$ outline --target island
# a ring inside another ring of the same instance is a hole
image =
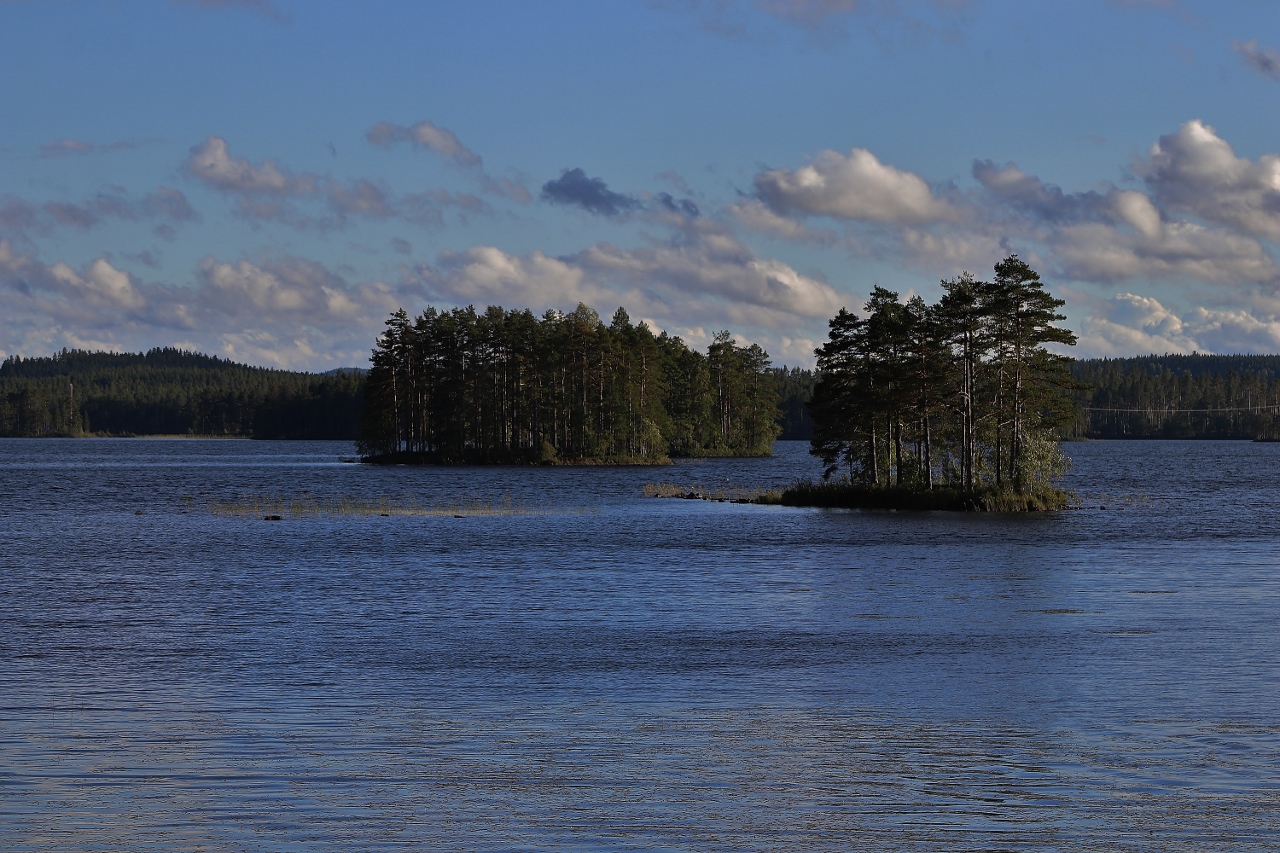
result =
[[[365,462],[436,464],[570,464],[575,465],[662,464],[674,457],[769,455],[779,432],[778,384],[767,353],[758,344],[739,344],[727,330],[715,334],[704,355],[665,332],[655,335],[645,322],[635,324],[621,307],[606,325],[594,310],[580,303],[573,312],[548,311],[540,317],[527,310],[428,307],[413,321],[402,308],[391,316],[373,351],[358,449]]]

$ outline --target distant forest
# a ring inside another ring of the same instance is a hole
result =
[[[1074,423],[1064,431],[1064,437],[1110,439],[1229,439],[1280,438],[1280,355],[1221,355],[1193,354],[1078,360],[1072,366],[1072,375],[1093,389],[1076,394],[1079,411]]]
[[[620,307],[606,324],[593,309],[581,304],[572,312],[549,311],[539,317],[528,310],[509,310],[493,305],[479,313],[472,307],[444,310],[429,307],[413,320],[402,309],[391,316],[374,350],[366,388],[367,405],[358,447],[367,460],[439,463],[647,463],[675,456],[767,456],[779,433],[778,374],[770,370],[769,356],[759,345],[738,345],[727,331],[716,334],[704,354],[665,332],[655,335],[645,323],[634,324]]]
[[[356,440],[365,403],[364,375],[358,371],[317,374],[249,367],[215,357],[173,349],[155,349],[143,354],[96,353],[68,350],[51,357],[31,358],[11,357],[0,363],[0,436],[154,435],[161,434],[278,438]],[[1075,393],[1079,414],[1062,433],[1067,439],[1184,438],[1233,439],[1280,438],[1280,355],[1217,355],[1195,354],[1076,360],[1071,367],[1072,375],[1094,389]],[[816,380],[815,371],[793,367],[772,367],[768,370],[776,386],[782,440],[810,440],[814,426],[806,408]]]
[[[0,436],[161,435],[195,435],[284,439],[355,439],[364,405],[364,379],[359,372],[319,375],[245,366],[214,357],[165,347],[137,355],[65,350],[52,357],[32,358],[10,357],[0,364]]]

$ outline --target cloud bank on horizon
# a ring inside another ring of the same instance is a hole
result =
[[[388,312],[437,304],[570,309],[582,301],[606,315],[617,307],[698,345],[723,327],[763,344],[778,363],[807,364],[839,307],[859,308],[874,285],[930,295],[940,278],[983,272],[1012,251],[1029,261],[1067,302],[1080,356],[1181,352],[1280,352],[1280,149],[1266,101],[1280,95],[1280,53],[1260,40],[1266,15],[1197,4],[1097,3],[1058,20],[1022,4],[776,0],[619,5],[612,13],[569,2],[548,17],[505,7],[506,19],[482,36],[475,29],[484,11],[401,9],[404,39],[386,38],[388,10],[334,10],[281,2],[156,2],[147,27],[152,43],[100,75],[92,47],[78,69],[55,68],[47,54],[79,27],[126,31],[125,14],[83,2],[84,21],[68,25],[51,3],[21,0],[0,4],[0,30],[14,34],[0,60],[27,86],[0,138],[0,355],[46,355],[64,347],[121,350],[180,345],[255,364],[308,370],[363,364]],[[1087,58],[1110,37],[1131,46],[1140,31],[1150,52],[1108,69]],[[171,80],[137,81],[179,55]],[[435,34],[426,57],[413,32]],[[559,25],[572,18],[582,33],[571,39]],[[993,43],[1012,55],[993,61]]]

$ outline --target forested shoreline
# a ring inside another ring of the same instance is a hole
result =
[[[364,376],[360,370],[318,374],[249,367],[208,355],[158,348],[147,353],[125,354],[68,350],[51,357],[11,357],[0,363],[0,437],[172,435],[199,435],[254,438],[357,440],[364,403]],[[1064,439],[1280,439],[1280,355],[1175,354],[1075,360],[1070,367],[1072,377],[1091,387],[1073,392],[1077,416],[1059,431]],[[811,440],[813,424],[807,408],[817,377],[815,370],[796,367],[770,367],[780,406],[779,440]]]
[[[1195,354],[1078,360],[1072,366],[1072,376],[1090,388],[1076,393],[1077,418],[1061,432],[1068,439],[1280,439],[1280,355],[1217,355]]]
[[[364,379],[358,370],[325,375],[250,367],[210,356],[172,348],[155,348],[146,353],[126,354],[65,350],[51,357],[25,358],[13,356],[0,363],[0,437],[186,435],[275,439],[355,439],[364,405]]]
[[[768,455],[779,432],[778,383],[766,352],[756,344],[738,345],[727,331],[716,334],[705,354],[689,348],[679,337],[653,333],[645,323],[634,324],[621,307],[606,325],[594,310],[581,304],[570,313],[551,310],[539,317],[527,310],[428,307],[414,320],[402,309],[391,316],[376,345],[366,387],[366,409],[357,448],[368,462],[458,463],[652,464],[672,457]]]

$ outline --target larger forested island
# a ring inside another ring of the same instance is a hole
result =
[[[681,339],[633,322],[621,307],[606,324],[593,309],[581,304],[572,312],[549,311],[539,317],[528,310],[508,310],[494,305],[479,313],[472,307],[441,311],[430,306],[412,321],[403,309],[392,316],[373,353],[359,448],[367,461],[475,463],[645,464],[665,461],[671,456],[767,456],[780,431],[777,385],[767,353],[757,344],[740,345],[727,331],[716,334],[705,353],[690,348]]]

